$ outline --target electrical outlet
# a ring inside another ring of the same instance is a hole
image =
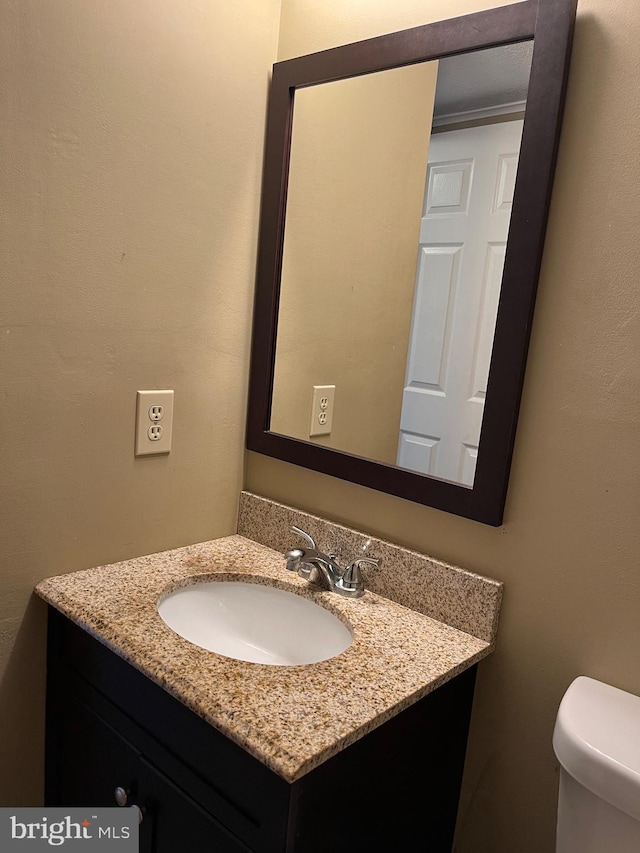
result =
[[[157,390],[155,391],[137,391],[137,398],[135,455],[157,454],[168,453],[171,449],[174,390]]]
[[[310,437],[330,434],[332,429],[333,414],[336,385],[315,385],[313,389],[311,420],[309,434]]]

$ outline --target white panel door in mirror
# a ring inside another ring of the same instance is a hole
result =
[[[434,133],[431,137],[406,378],[404,388],[397,463],[402,467],[472,487],[486,390],[523,123],[517,120]]]

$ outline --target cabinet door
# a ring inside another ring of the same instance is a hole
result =
[[[144,805],[144,824],[151,825],[153,853],[176,853],[181,850],[190,853],[250,853],[250,849],[223,828],[209,813],[205,811],[181,789],[155,767],[142,758],[140,762],[139,785],[142,801]]]
[[[61,696],[56,709],[56,725],[50,728],[50,735],[55,731],[55,762],[49,763],[54,769],[53,778],[49,775],[47,789],[47,805],[74,806],[116,806],[115,791],[120,787],[128,793],[128,805],[137,804],[142,808],[143,820],[140,826],[140,852],[145,853],[247,853],[249,849],[221,826],[218,822],[156,768],[143,758],[138,750],[114,728],[80,698],[68,694]]]
[[[116,789],[121,788],[127,793],[127,805],[139,804],[139,775],[140,753],[136,748],[83,701],[69,693],[59,691],[55,709],[49,704],[48,715],[54,716],[48,720],[46,804],[63,806],[116,807]],[[148,821],[139,827],[139,853],[151,853],[151,828]]]
[[[55,762],[48,762],[54,773],[47,786],[47,805],[116,807],[115,791],[119,786],[129,793],[130,802],[134,802],[137,795],[136,782],[138,774],[139,751],[81,700],[70,696],[65,696],[57,707],[57,724],[49,734],[55,734]]]

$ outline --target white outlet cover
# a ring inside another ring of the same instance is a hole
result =
[[[137,392],[136,428],[135,441],[135,455],[165,454],[171,451],[174,390],[146,390]],[[152,417],[152,409],[157,406],[162,407],[162,415],[160,421]],[[161,433],[160,438],[151,438],[151,427],[156,427],[161,426]]]
[[[331,434],[332,429],[332,425],[336,385],[314,385],[313,389],[311,415],[309,431],[309,436],[312,437]]]

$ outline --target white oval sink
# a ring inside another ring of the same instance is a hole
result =
[[[170,628],[185,639],[203,648],[234,659],[272,665],[297,665],[315,663],[336,656],[351,645],[353,638],[348,628],[333,614],[309,600],[288,591],[260,584],[230,581],[199,582],[176,590],[165,597],[158,605],[159,615]]]

